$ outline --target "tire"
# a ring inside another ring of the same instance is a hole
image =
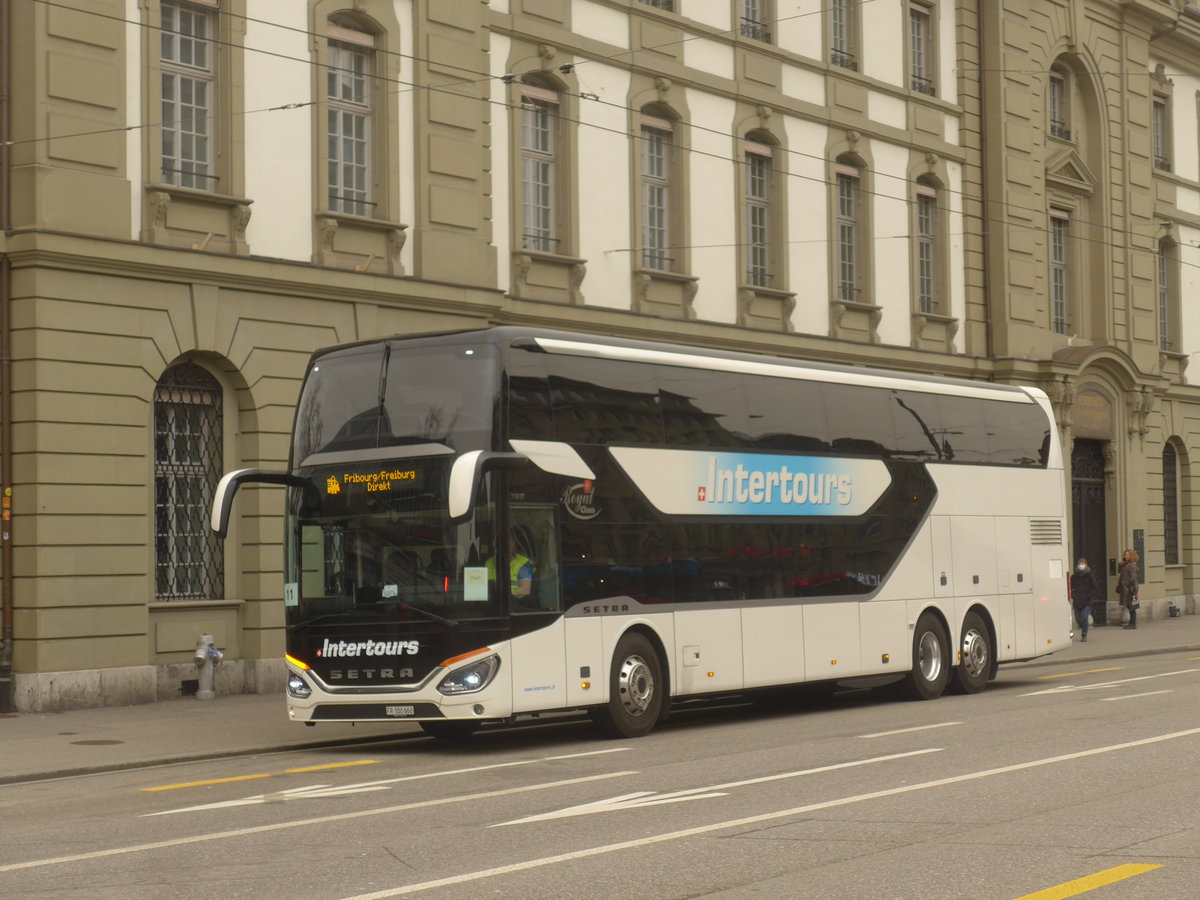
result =
[[[944,692],[951,675],[950,645],[946,631],[940,620],[931,612],[921,614],[914,631],[912,668],[902,683],[904,693],[910,698],[916,700],[930,700],[938,698]]]
[[[426,735],[443,740],[460,740],[468,738],[476,732],[482,723],[472,720],[458,720],[442,720],[420,721],[419,725]]]
[[[952,677],[951,689],[957,693],[969,694],[978,693],[985,688],[990,678],[993,665],[992,643],[990,630],[982,617],[974,611],[969,611],[964,618],[959,646],[961,657]]]
[[[592,719],[601,731],[609,737],[620,738],[640,737],[649,733],[659,720],[663,709],[665,682],[662,672],[662,663],[655,648],[645,636],[636,632],[628,632],[618,642],[611,666],[608,703],[591,711]]]

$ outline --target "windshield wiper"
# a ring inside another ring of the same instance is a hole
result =
[[[380,622],[376,620],[363,620],[355,617],[351,611],[321,614],[287,626],[290,631],[335,619],[343,620],[341,624],[352,625],[361,625],[368,624],[372,626],[406,624],[402,622]],[[399,600],[390,600],[389,605],[393,604],[401,610],[421,616],[453,629],[459,629],[460,623],[456,620],[447,618],[428,610],[407,603]],[[360,607],[359,612],[364,608]]]
[[[395,600],[397,607],[405,611],[418,614],[427,618],[445,625],[453,629],[459,629],[459,621],[447,618],[424,608],[411,605],[401,600]]]

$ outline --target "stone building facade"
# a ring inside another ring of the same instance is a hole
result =
[[[207,530],[207,497],[225,469],[284,466],[298,382],[313,348],[367,337],[518,323],[1042,386],[1052,396],[1070,459],[1073,544],[1101,568],[1135,545],[1145,558],[1144,609],[1157,618],[1172,600],[1191,613],[1200,563],[1194,460],[1200,461],[1200,393],[1187,374],[1200,328],[1200,8],[1178,0],[452,0],[0,0],[4,68],[0,105],[0,478],[3,482],[1,709],[48,710],[178,697],[198,634],[212,634],[223,652],[218,692],[277,690],[282,680],[281,494],[268,486],[242,494],[228,541],[217,543]]]

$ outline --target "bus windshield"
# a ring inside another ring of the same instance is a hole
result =
[[[288,627],[316,624],[408,624],[418,619],[454,628],[460,620],[490,618],[500,615],[501,607],[490,571],[495,569],[490,478],[483,478],[472,520],[452,524],[446,510],[446,489],[452,457],[439,455],[361,464],[314,467],[301,474],[316,489],[289,488],[286,524],[285,599]]]

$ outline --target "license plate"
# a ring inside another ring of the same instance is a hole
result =
[[[413,716],[415,711],[414,706],[410,705],[394,705],[385,707],[385,714],[390,717],[409,717]]]

